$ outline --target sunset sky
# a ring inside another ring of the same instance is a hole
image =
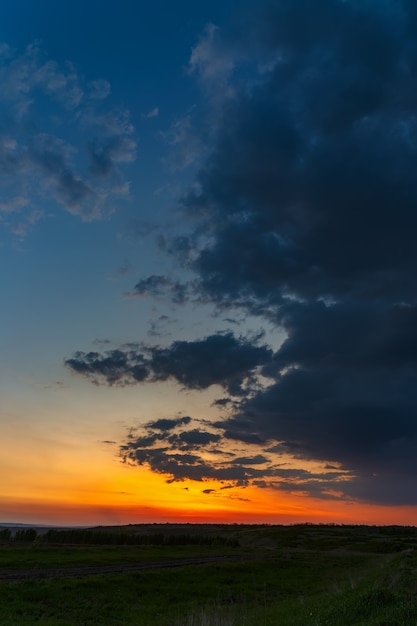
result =
[[[103,524],[154,522],[321,522],[417,525],[417,3],[413,0],[248,0],[108,1],[98,0],[3,0],[0,7],[0,240],[1,267],[0,394],[0,523]]]

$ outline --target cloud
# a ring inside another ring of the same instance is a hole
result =
[[[106,176],[115,168],[115,163],[132,162],[135,158],[135,152],[136,146],[135,141],[130,138],[122,137],[113,138],[99,143],[97,140],[89,146],[90,167],[93,174],[102,177]]]
[[[379,9],[374,4],[360,5],[335,1],[324,3],[311,23],[306,3],[276,2],[274,11],[252,27],[246,50],[242,41],[242,57],[253,49],[255,39],[261,60],[270,57],[269,70],[258,71],[257,80],[249,81],[222,113],[217,140],[197,176],[196,183],[183,200],[187,213],[207,219],[205,230],[199,225],[200,240],[190,239],[188,264],[201,277],[201,289],[213,298],[231,303],[248,295],[264,306],[266,299],[273,307],[289,294],[302,298],[351,295],[364,298],[404,289],[404,272],[413,288],[415,263],[412,234],[415,223],[415,187],[413,180],[416,159],[415,144],[416,128],[412,83],[413,48],[408,45],[412,21],[402,17],[401,2],[392,7],[393,15],[387,13],[387,4]],[[360,26],[358,39],[353,42],[349,24]]]
[[[143,355],[132,351],[126,352],[115,349],[102,354],[97,352],[76,352],[73,358],[65,360],[65,365],[74,372],[87,378],[95,384],[105,383],[109,385],[122,385],[131,384],[134,382],[141,382],[147,379],[149,371]]]
[[[148,423],[148,427],[150,427],[153,429],[160,430],[164,431],[169,430],[169,431],[181,425],[188,425],[191,421],[191,417],[187,416],[171,419],[162,418]]]
[[[69,62],[62,68],[55,61],[47,59],[37,44],[30,45],[20,53],[3,43],[0,53],[0,161],[2,172],[0,179],[3,197],[2,220],[12,228],[13,223],[6,213],[19,212],[19,228],[22,236],[34,222],[29,217],[47,204],[46,217],[58,206],[85,220],[96,219],[115,208],[122,197],[128,193],[128,183],[124,178],[122,166],[135,160],[136,146],[133,129],[127,111],[114,110],[105,102],[110,94],[110,84],[104,80],[95,80],[85,84],[75,68]]]
[[[110,95],[111,91],[111,86],[109,82],[102,79],[97,79],[99,80],[94,80],[90,82],[88,86],[89,90],[88,97],[94,100],[101,100],[106,98]]]
[[[154,298],[168,298],[177,304],[184,304],[189,298],[192,291],[192,286],[189,284],[174,280],[166,276],[160,275],[151,275],[137,282],[132,291],[125,294],[126,297],[145,297],[150,296]]]
[[[175,120],[167,132],[162,132],[161,136],[171,148],[171,152],[167,160],[169,167],[174,171],[183,169],[199,161],[204,150],[207,138],[210,134],[208,127],[198,118],[194,109],[182,117]]]
[[[201,481],[214,478],[224,481],[232,481],[232,484],[246,484],[251,476],[253,469],[233,466],[230,462],[230,454],[218,456],[215,461],[202,458],[198,451],[204,448],[205,454],[210,453],[211,447],[220,440],[220,435],[215,432],[202,431],[199,427],[190,428],[190,418],[186,421],[180,418],[167,421],[176,423],[167,429],[155,428],[155,422],[149,422],[137,430],[133,429],[129,432],[126,442],[120,448],[120,455],[124,462],[148,466],[155,472],[166,475],[169,482],[190,479]]]
[[[168,327],[175,324],[175,320],[166,315],[160,315],[159,317],[150,321],[150,327],[147,333],[148,336],[153,337],[161,337],[170,335],[172,333],[168,331]]]
[[[230,41],[226,43],[221,37],[219,28],[213,24],[208,24],[204,32],[199,41],[192,51],[189,64],[189,72],[197,75],[202,84],[213,100],[224,100],[231,88],[229,78],[234,68],[237,58]]]
[[[233,460],[233,464],[238,465],[256,465],[268,463],[269,459],[262,455],[256,455],[258,456],[250,457],[238,457]]]
[[[192,452],[205,446],[190,435],[186,452],[178,435],[171,442],[154,437],[150,446],[135,449],[131,441],[124,450],[125,458],[176,478],[215,479],[288,490],[295,493],[389,504],[416,504],[417,455],[417,257],[415,237],[417,226],[417,131],[415,75],[417,64],[417,10],[411,0],[393,2],[325,0],[312,7],[308,0],[274,0],[253,13],[244,28],[227,30],[209,27],[192,53],[191,68],[203,86],[208,124],[187,123],[193,135],[195,178],[179,202],[190,227],[179,237],[165,237],[165,250],[191,276],[181,300],[210,303],[219,309],[257,317],[260,325],[266,320],[287,337],[274,353],[265,346],[256,346],[229,333],[191,342],[174,342],[169,348],[150,348],[139,364],[147,372],[141,380],[154,382],[172,378],[188,388],[203,389],[212,384],[220,385],[228,397],[217,400],[218,409],[226,412],[206,431],[222,435],[220,441],[207,443],[206,450],[244,448],[234,455],[236,464],[224,458],[216,464]],[[91,358],[81,353],[68,365],[88,377],[113,382],[135,379],[130,371],[136,356],[112,370],[114,380],[108,378],[105,354]],[[132,294],[176,298],[177,283],[166,276],[149,276],[137,283]],[[207,98],[207,93],[226,87],[227,98]],[[339,469],[321,472],[305,469],[313,463]],[[281,468],[275,455],[292,459],[292,468]],[[11,148],[4,158],[13,161]],[[269,380],[263,387],[261,374]]]
[[[120,456],[125,463],[148,467],[153,471],[166,476],[167,482],[182,481],[188,479],[199,481],[218,480],[221,485],[220,489],[232,489],[236,487],[245,487],[251,484],[289,491],[312,490],[317,494],[323,493],[326,498],[331,497],[328,492],[340,488],[340,483],[345,480],[345,474],[338,469],[316,473],[297,468],[283,468],[279,455],[272,453],[267,457],[259,453],[249,457],[242,457],[236,451],[231,451],[225,439],[221,436],[215,425],[206,423],[209,430],[202,430],[197,420],[188,417],[184,418],[163,419],[156,422],[149,422],[135,429],[130,429],[125,442],[119,448]],[[203,493],[213,493],[215,489],[207,489]],[[236,497],[232,492],[228,497],[232,498]]]
[[[195,429],[181,433],[179,437],[180,440],[188,445],[193,447],[197,445],[206,445],[212,443],[217,443],[221,438],[219,434],[215,434]]]
[[[28,201],[27,199],[21,196],[16,196],[14,197],[5,199],[0,202],[0,212],[7,213],[15,213],[21,210],[27,205]]]
[[[273,2],[237,35],[210,29],[191,61],[204,80],[216,79],[216,67],[223,68],[218,85],[226,78],[234,88],[217,121],[217,134],[189,192],[183,196],[184,212],[199,221],[194,234],[171,242],[169,250],[197,277],[193,285],[201,298],[223,308],[236,307],[267,318],[287,333],[287,338],[262,371],[276,382],[240,403],[231,417],[223,420],[224,436],[235,442],[280,442],[285,450],[301,460],[339,461],[352,475],[340,490],[345,496],[387,503],[417,503],[409,484],[416,475],[417,344],[415,340],[417,256],[413,234],[417,225],[415,171],[417,163],[417,132],[413,70],[417,62],[413,40],[417,31],[417,13],[409,2],[390,3],[325,1],[312,12],[309,2]],[[249,78],[241,80],[246,66]]]
[[[96,384],[123,385],[147,382],[159,382],[171,379],[175,380],[187,389],[203,390],[213,385],[219,385],[233,395],[244,395],[252,388],[256,381],[256,371],[259,366],[266,363],[272,356],[272,351],[265,346],[257,345],[256,340],[237,338],[231,332],[223,334],[216,334],[197,341],[176,341],[166,348],[155,346],[142,346],[141,350],[134,349],[124,350],[116,349],[104,353],[92,352],[76,352],[73,358],[65,359],[65,365],[74,372],[83,376]]]
[[[288,336],[262,372],[276,382],[241,402],[232,416],[223,420],[224,436],[235,442],[280,442],[283,449],[301,460],[338,461],[352,476],[339,491],[346,497],[396,504],[417,503],[411,483],[416,476],[417,343],[415,338],[417,257],[413,233],[417,227],[415,171],[417,163],[417,132],[413,70],[417,62],[413,40],[417,31],[417,13],[409,2],[390,3],[325,1],[312,13],[309,2],[280,0],[269,5],[240,37],[211,30],[192,63],[203,73],[223,64],[215,59],[222,49],[229,82],[236,86],[218,121],[217,135],[192,187],[183,197],[184,212],[199,221],[193,235],[171,243],[170,250],[197,277],[193,284],[202,299],[224,308],[237,307],[270,320]],[[251,60],[251,76],[242,84],[242,66]],[[240,49],[239,77],[234,61]]]
[[[152,110],[151,109],[148,113],[142,114],[142,117],[146,119],[151,119],[159,116],[159,107],[155,106]]]

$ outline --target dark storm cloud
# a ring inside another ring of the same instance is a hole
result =
[[[204,445],[217,442],[221,439],[221,435],[194,429],[192,430],[183,432],[179,435],[179,439],[188,445],[192,446],[199,445]]]
[[[262,455],[258,455],[254,457],[238,457],[233,460],[233,464],[244,465],[256,465],[268,463],[269,459]]]
[[[186,416],[178,418],[172,419],[162,418],[148,423],[147,426],[157,430],[168,431],[173,429],[180,425],[189,424],[192,417]]]
[[[250,382],[255,369],[269,359],[272,355],[272,351],[264,346],[257,346],[249,340],[237,338],[231,333],[213,335],[193,342],[177,341],[167,348],[153,348],[151,364],[156,380],[161,379],[174,378],[187,388],[204,389],[215,383],[227,389],[232,395],[241,395],[244,382]]]
[[[288,335],[270,363],[263,368],[264,374],[275,377],[280,370],[293,365],[307,367],[320,365],[359,369],[378,368],[410,368],[415,371],[417,367],[417,305],[401,303],[360,303],[351,300],[334,303],[330,306],[321,301],[294,302],[280,306],[280,323]]]
[[[214,425],[224,429],[224,437],[231,440],[240,441],[250,445],[255,444],[263,445],[266,441],[258,434],[256,426],[252,426],[252,429],[248,428],[249,425],[247,421],[241,424],[233,419],[232,428],[227,429],[228,422],[218,422]]]
[[[147,379],[150,373],[142,354],[132,351],[112,350],[104,353],[92,352],[76,352],[73,358],[65,360],[65,365],[74,372],[87,378],[95,384],[105,383],[109,385],[123,385],[141,382]]]
[[[166,348],[158,347],[143,347],[141,351],[133,349],[129,350],[114,350],[103,353],[91,352],[76,352],[73,358],[65,359],[66,366],[76,373],[84,376],[96,384],[123,385],[145,382],[154,382],[174,379],[187,389],[205,389],[212,385],[219,385],[233,395],[242,395],[255,381],[256,369],[270,360],[273,351],[265,346],[256,345],[256,341],[236,337],[231,333],[212,335],[198,341],[176,341]]]
[[[262,371],[276,382],[240,403],[233,415],[216,424],[230,441],[274,445],[298,458],[340,463],[350,474],[350,480],[329,488],[350,497],[394,504],[417,503],[417,494],[411,483],[417,476],[417,300],[417,256],[415,238],[417,226],[417,87],[417,12],[413,2],[364,2],[328,0],[312,5],[306,0],[276,0],[238,31],[229,33],[208,31],[193,53],[192,68],[210,91],[215,76],[228,87],[216,124],[211,152],[200,167],[194,184],[181,201],[186,214],[199,221],[195,232],[166,246],[198,278],[194,285],[201,299],[222,307],[239,306],[255,315],[265,316],[288,334],[286,339]],[[319,488],[310,483],[310,493]]]
[[[417,98],[414,76],[417,57],[405,3],[355,3],[330,0],[315,7],[313,18],[309,2],[274,2],[266,18],[251,27],[249,41],[239,41],[242,57],[254,51],[265,65],[254,82],[239,90],[224,109],[213,150],[198,173],[195,187],[182,200],[189,213],[208,219],[204,237],[189,239],[188,265],[198,273],[202,293],[223,304],[241,300],[262,306],[279,304],[289,294],[304,298],[352,296],[365,299],[410,293],[416,286],[414,243],[417,192],[415,182],[417,124],[415,117]],[[182,257],[188,249],[182,237],[176,244]]]

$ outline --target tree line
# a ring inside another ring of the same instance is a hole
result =
[[[235,547],[239,545],[237,539],[220,536],[213,536],[190,534],[167,535],[160,533],[139,534],[135,533],[130,534],[84,529],[50,529],[44,533],[39,534],[36,529],[28,528],[16,530],[14,534],[7,528],[0,530],[0,543],[26,543],[53,544],[108,545],[144,545],[159,546],[163,545],[170,546],[197,545],[213,546],[214,545]]]

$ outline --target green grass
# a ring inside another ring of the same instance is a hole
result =
[[[59,626],[84,625],[193,626],[417,626],[417,533],[413,529],[321,526],[261,527],[233,527],[233,533],[239,536],[240,548],[209,546],[90,546],[86,547],[32,546],[0,547],[0,569],[79,566],[139,561],[154,561],[199,555],[235,554],[245,558],[239,560],[167,569],[155,569],[126,574],[113,574],[86,577],[8,582],[0,581],[0,625],[5,626]]]
[[[49,567],[55,568],[108,565],[146,561],[157,561],[188,557],[233,555],[237,553],[236,549],[225,547],[219,548],[207,546],[79,546],[64,546],[20,545],[16,546],[12,544],[8,546],[0,546],[0,570],[13,569],[13,570]]]

